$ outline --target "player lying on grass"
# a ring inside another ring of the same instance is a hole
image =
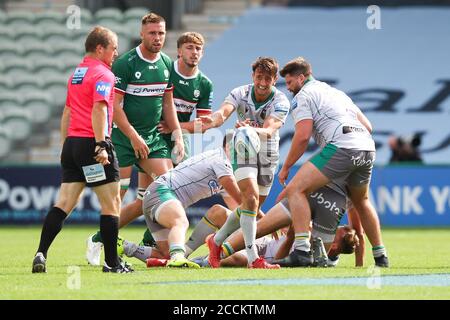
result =
[[[326,253],[331,248],[339,222],[344,214],[346,206],[346,195],[342,183],[335,183],[333,182],[309,195],[308,200],[312,210],[312,238],[321,238],[325,246]],[[257,226],[256,237],[259,238],[277,231],[279,229],[291,225],[292,220],[288,202],[285,197],[283,200],[270,209],[264,217],[257,222]],[[210,236],[206,241],[209,249],[209,255],[208,260],[211,267],[216,268],[220,266],[220,260],[229,256],[236,251],[244,248],[244,243],[242,235],[238,232],[230,236],[229,234],[221,235],[222,227],[215,236],[225,237],[227,239],[222,246],[218,246],[212,241]],[[358,238],[363,238],[359,220],[356,211],[350,209],[349,219],[354,225],[357,230]],[[356,252],[356,266],[362,266],[364,249],[359,247]],[[360,246],[365,246],[362,240]],[[331,253],[336,256],[336,251]]]
[[[362,239],[360,246],[355,246],[359,238],[364,239],[357,214],[353,209],[349,213],[349,221],[354,223],[356,230],[348,226],[336,228],[344,211],[338,207],[345,206],[345,196],[340,195],[330,187],[324,187],[316,193],[312,194],[310,198],[311,205],[314,209],[313,228],[313,238],[318,245],[313,245],[316,253],[315,257],[317,265],[324,265],[323,261],[327,262],[326,251],[331,257],[327,264],[336,265],[339,253],[352,253],[356,248],[356,266],[363,266],[364,243]],[[207,213],[195,228],[186,245],[186,256],[200,247],[208,236],[223,225],[232,211],[227,209],[220,205],[214,205]],[[278,204],[257,222],[257,238],[265,236],[291,224],[291,220],[284,201]],[[153,247],[140,246],[125,240],[123,244],[124,252],[128,257],[135,257],[147,263],[147,266],[165,266],[167,253]],[[257,241],[258,254],[269,262],[273,260],[276,249],[280,247],[285,237],[268,241],[269,238],[265,237]],[[239,230],[230,236],[224,244],[223,259],[236,251],[244,248],[243,233]],[[224,262],[225,265],[236,265],[238,261],[242,261],[241,256],[237,256]],[[319,236],[324,239],[326,249],[320,250],[320,243],[316,240]],[[279,258],[285,257],[291,251],[286,249],[280,251]],[[289,246],[287,242],[283,247],[291,249],[292,241]],[[202,261],[201,257],[193,261]],[[168,246],[159,244],[161,248]],[[219,266],[223,266],[222,261]],[[339,190],[336,184],[335,188]],[[270,249],[266,249],[267,245]]]
[[[355,230],[346,225],[338,227],[334,240],[330,248],[328,259],[326,253],[324,256],[325,249],[321,249],[322,242],[315,238],[312,239],[312,247],[314,258],[314,262],[313,266],[322,267],[334,267],[338,264],[340,254],[352,254],[359,245],[359,240]],[[282,235],[276,238],[268,236],[264,236],[256,240],[256,245],[259,256],[263,257],[268,263],[272,263],[277,259],[285,258],[293,249],[294,235],[293,229],[289,228],[286,232],[286,228],[281,228]],[[245,267],[249,264],[245,250],[240,250],[228,256],[220,261],[220,267]],[[209,267],[208,256],[204,256],[191,259],[202,267]],[[242,238],[241,232],[237,232],[238,236]]]

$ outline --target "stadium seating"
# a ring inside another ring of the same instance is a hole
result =
[[[32,128],[31,121],[32,115],[29,110],[26,110],[12,106],[3,112],[3,118],[1,123],[2,127],[10,132],[10,137],[12,141],[22,140],[26,138],[31,134]]]
[[[0,44],[0,59],[3,61],[9,60],[9,59],[21,56],[23,52],[23,47],[16,43],[12,40],[6,39],[8,40],[1,41]]]
[[[18,76],[16,75],[21,75],[23,74],[29,76],[32,70],[32,66],[31,61],[27,60],[28,59],[23,59],[20,57],[13,57],[11,58],[3,61],[3,70],[4,74]]]
[[[105,9],[101,9],[96,12],[95,17],[96,24],[103,25],[106,23],[110,23],[111,22],[117,24],[118,24],[122,23],[123,19],[123,15],[121,11],[117,8],[103,8]]]
[[[33,127],[41,126],[52,119],[60,116],[65,103],[67,81],[74,69],[81,61],[85,53],[84,43],[87,33],[96,25],[102,25],[110,28],[118,34],[119,42],[119,54],[131,49],[132,40],[139,37],[141,17],[149,11],[145,8],[134,8],[124,12],[114,8],[105,8],[98,11],[93,15],[88,9],[81,9],[81,28],[69,28],[66,24],[67,16],[64,12],[48,11],[37,12],[21,10],[16,10],[7,12],[0,10],[0,88],[0,158],[7,156],[15,141],[23,140],[33,132]]]
[[[25,25],[30,25],[34,23],[34,17],[35,17],[33,13],[29,11],[17,10],[13,11],[11,11],[7,13],[5,24],[9,25],[10,26],[19,27]]]
[[[29,44],[24,47],[23,46],[22,56],[30,61],[32,61],[35,63],[39,62],[42,59],[46,59],[52,56],[53,54],[52,47],[45,43],[41,42],[30,42]]]
[[[125,11],[123,15],[124,22],[126,23],[130,21],[136,21],[140,22],[142,18],[145,14],[149,13],[149,11],[147,8],[143,7],[134,7]]]
[[[53,95],[53,100],[57,106],[64,106],[66,100],[66,96],[67,88],[66,89],[68,79],[60,74],[56,74],[44,79],[40,79],[40,85],[42,89],[49,93]]]
[[[60,12],[50,11],[44,11],[35,14],[34,24],[40,27],[54,26],[58,26],[60,27],[65,22],[65,18],[64,14]]]
[[[14,28],[15,32],[14,39],[25,46],[26,46],[28,42],[33,41],[35,41],[41,39],[42,32],[42,28],[36,28],[35,26],[31,25],[18,25]]]
[[[6,110],[8,108],[12,106],[17,106],[21,105],[22,101],[20,95],[11,91],[5,91],[1,93],[0,106],[0,112],[3,114]]]
[[[10,77],[6,75],[2,72],[2,76],[0,78],[0,92],[2,95],[3,97],[4,92],[7,92],[11,90],[12,88],[12,81]]]
[[[0,8],[0,24],[2,24],[2,26],[5,22],[7,18],[7,17],[6,13],[2,10]]]
[[[84,54],[85,51],[84,44],[81,45],[77,43],[69,42],[71,41],[67,41],[65,42],[59,42],[51,45],[55,57],[61,58],[68,59],[72,57],[75,57],[81,60],[81,58]]]
[[[50,77],[55,74],[59,74],[63,72],[65,66],[61,60],[62,59],[57,59],[53,58],[49,55],[48,54],[47,58],[37,59],[39,60],[34,60],[33,67],[33,74],[37,77],[42,79],[45,78]]]
[[[44,41],[49,42],[51,42],[55,44],[60,43],[65,43],[70,35],[68,29],[59,25],[48,24],[41,27],[42,33],[41,32],[41,37]]]
[[[0,113],[0,158],[7,156],[10,151],[12,142],[10,138],[10,134],[8,129],[3,127],[2,123],[2,119],[3,117]]]
[[[88,9],[82,8],[80,12],[80,16],[81,24],[82,26],[88,24],[92,24],[94,19],[92,14]]]
[[[36,91],[41,90],[41,88],[40,83],[44,80],[38,78],[34,76],[30,76],[31,71],[30,74],[18,74],[11,77],[12,85],[12,92],[14,92],[21,95],[27,92],[32,91]]]
[[[22,103],[24,109],[29,111],[33,116],[31,120],[34,123],[42,124],[49,120],[52,114],[52,107],[54,107],[53,98],[51,94],[39,91],[29,91],[23,96]]]
[[[0,39],[2,39],[2,41],[13,41],[14,39],[14,31],[13,27],[12,27],[5,25],[1,22],[0,29]]]

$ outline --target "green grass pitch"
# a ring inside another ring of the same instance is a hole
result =
[[[343,255],[338,267],[325,269],[307,268],[286,268],[279,270],[249,270],[244,268],[222,269],[202,269],[198,270],[157,268],[149,269],[141,262],[135,259],[128,259],[134,266],[135,274],[103,274],[100,268],[87,265],[84,257],[85,249],[85,239],[96,230],[95,227],[83,227],[67,225],[62,231],[53,244],[49,252],[47,274],[31,274],[31,263],[38,244],[41,226],[25,227],[0,226],[0,299],[184,299],[188,300],[207,299],[227,299],[231,300],[252,299],[280,299],[284,300],[297,299],[450,299],[450,229],[384,229],[383,233],[385,244],[388,250],[391,268],[374,271],[370,248],[366,249],[365,268],[353,268],[353,256]],[[132,226],[121,230],[121,235],[127,239],[139,242],[144,228]],[[413,280],[429,274],[436,274],[443,283],[419,285]],[[414,275],[418,277],[408,277],[403,285],[390,285],[384,277],[394,275]],[[359,276],[366,285],[344,284],[337,280]],[[328,283],[302,283],[302,281],[322,281],[328,279]],[[205,253],[206,249],[202,247],[196,252],[200,254]],[[242,283],[234,280],[248,280]]]

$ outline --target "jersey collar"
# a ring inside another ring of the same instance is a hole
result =
[[[90,56],[86,56],[83,58],[83,62],[86,63],[93,63],[100,64],[108,68],[109,69],[111,69],[111,67],[104,62],[99,59],[94,58]]]
[[[195,79],[198,75],[199,71],[198,67],[194,75],[190,76],[186,76],[180,73],[178,66],[179,59],[178,58],[175,62],[174,60],[174,69],[177,74],[181,77],[185,79]]]
[[[140,46],[137,46],[136,49],[137,55],[138,53],[139,58],[149,63],[154,63],[158,61],[161,57],[161,56],[160,52],[157,53],[157,57],[153,60],[151,60],[144,58],[140,49]]]
[[[257,102],[256,99],[254,92],[254,85],[252,85],[251,92],[251,98],[255,106],[255,108],[256,110],[260,108],[261,106],[265,104],[274,96],[275,92],[275,89],[272,85],[272,90],[270,95],[269,95],[267,99],[266,99],[262,102]]]

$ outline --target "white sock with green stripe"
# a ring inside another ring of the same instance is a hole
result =
[[[375,259],[376,258],[383,256],[387,256],[386,250],[384,246],[385,245],[380,245],[372,248],[372,252]]]
[[[255,244],[256,232],[256,212],[242,209],[241,212],[240,223],[244,238],[246,249],[247,256],[249,265],[259,257]]]
[[[170,259],[184,258],[185,253],[185,249],[184,244],[180,244],[174,243],[175,244],[170,244],[169,249]]]
[[[241,210],[239,207],[229,215],[225,223],[218,231],[214,237],[214,241],[218,246],[222,244],[225,240],[227,238],[235,231],[240,227],[240,222]]]
[[[224,242],[222,246],[221,257],[221,259],[223,259],[230,256],[234,253],[235,253],[234,249],[230,244],[229,242]]]
[[[210,220],[205,217],[203,217],[200,221],[195,227],[185,246],[186,248],[186,256],[188,256],[194,251],[198,248],[205,243],[205,240],[208,235],[214,233],[218,228]]]
[[[307,252],[309,252],[311,248],[311,245],[309,240],[310,236],[310,233],[308,232],[304,233],[295,233],[295,237],[294,246],[295,249]]]

